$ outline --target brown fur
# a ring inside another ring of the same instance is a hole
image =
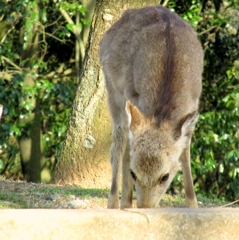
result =
[[[132,207],[132,190],[134,182],[136,189],[138,207],[155,207],[173,179],[181,164],[183,171],[187,206],[196,208],[197,202],[193,188],[190,165],[190,146],[191,136],[198,117],[198,104],[201,91],[201,78],[203,67],[203,51],[195,33],[191,26],[174,13],[160,6],[137,9],[127,10],[122,16],[105,34],[100,44],[100,58],[105,78],[108,95],[108,103],[113,122],[113,127],[111,151],[112,177],[112,185],[107,208],[118,208],[118,187],[121,164],[123,158],[123,182],[121,204],[121,208]],[[130,171],[135,180],[131,178]]]

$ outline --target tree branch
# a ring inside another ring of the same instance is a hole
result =
[[[60,9],[61,14],[62,14],[66,21],[70,24],[74,24],[74,22],[73,21],[65,10]]]
[[[56,40],[65,44],[66,43],[65,40],[60,40],[62,39],[58,38],[52,34],[51,34],[47,32],[45,32],[45,36],[46,35],[55,39]]]
[[[80,79],[80,43],[81,39],[80,38],[76,38],[75,47],[76,47],[75,56],[75,61],[76,77],[77,83],[79,83]],[[78,25],[80,21],[80,13],[78,12],[76,12],[76,25]]]
[[[0,104],[0,121],[2,116],[3,110],[3,105]]]
[[[166,7],[169,1],[170,0],[165,0],[162,5],[160,0],[160,3],[161,5],[165,7]]]
[[[69,24],[74,24],[75,26],[75,24],[68,14],[65,10],[60,9],[61,14],[62,14],[65,19]],[[76,27],[75,28],[74,26],[73,31],[78,41],[80,42],[80,35],[81,31]]]
[[[199,36],[211,31],[212,30],[216,28],[216,29],[219,27],[215,26],[214,26],[210,27],[210,28],[203,31],[199,33],[198,32],[198,36]]]
[[[20,71],[22,71],[22,69],[14,63],[8,58],[4,56],[1,56],[2,60],[5,60],[7,62],[16,69]]]

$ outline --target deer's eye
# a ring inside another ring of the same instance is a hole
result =
[[[166,182],[169,178],[169,173],[166,174],[161,178],[160,183],[162,183]]]
[[[134,180],[135,182],[137,178],[134,172],[131,170],[130,172],[132,177]]]

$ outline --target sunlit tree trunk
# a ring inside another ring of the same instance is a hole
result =
[[[111,141],[111,127],[110,120],[106,103],[107,96],[105,90],[103,74],[100,68],[98,52],[99,52],[99,44],[105,31],[119,18],[123,11],[129,8],[146,6],[152,4],[157,4],[159,1],[148,0],[144,1],[126,0],[119,1],[115,0],[98,0],[96,3],[89,37],[81,79],[77,90],[75,99],[66,137],[62,147],[62,151],[55,169],[53,181],[59,184],[76,184],[87,187],[108,187],[111,179],[109,157],[109,149]]]

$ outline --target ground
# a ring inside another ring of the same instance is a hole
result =
[[[50,208],[57,209],[66,208],[64,209],[73,208],[96,209],[105,209],[107,205],[107,200],[109,192],[109,189],[81,188],[77,186],[59,186],[52,184],[46,184],[28,183],[24,181],[20,181],[0,180],[0,209],[13,208]],[[217,199],[210,199],[200,196],[198,196],[199,207],[222,207],[226,205],[230,207],[238,207],[238,202],[233,204]],[[165,194],[162,199],[159,207],[184,207],[184,196],[173,196]],[[136,200],[134,196],[133,207],[135,207]]]
[[[96,209],[105,208],[106,206],[108,191],[103,189],[81,189],[75,186],[59,186],[51,184],[43,184],[29,183],[22,181],[12,181],[0,180],[0,208],[92,208]]]

